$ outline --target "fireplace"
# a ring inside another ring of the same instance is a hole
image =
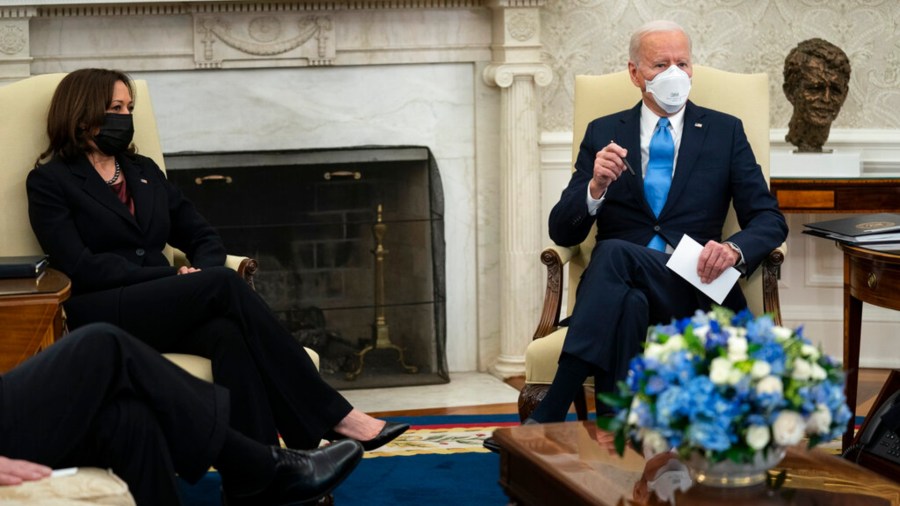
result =
[[[438,383],[449,381],[446,356],[444,214],[442,186],[436,164],[429,150],[423,147],[366,147],[340,149],[166,154],[169,177],[220,233],[229,252],[254,257],[260,265],[255,288],[300,343],[319,352],[322,374],[332,386],[342,389]]]

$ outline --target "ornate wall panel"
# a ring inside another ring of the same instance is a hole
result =
[[[544,52],[543,61],[554,70],[554,83],[542,91],[542,129],[553,133],[571,130],[574,75],[580,74],[602,74],[626,68],[628,39],[632,30],[646,21],[663,18],[679,22],[693,37],[694,62],[735,72],[764,72],[769,74],[771,90],[771,123],[774,128],[786,127],[792,110],[781,89],[784,57],[798,42],[818,36],[842,48],[851,60],[852,70],[849,96],[833,128],[900,129],[900,26],[900,4],[893,0],[552,0],[541,9]]]

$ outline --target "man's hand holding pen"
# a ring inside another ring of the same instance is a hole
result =
[[[606,191],[608,187],[622,175],[622,173],[627,171],[632,175],[636,174],[625,159],[627,155],[627,150],[611,141],[611,142],[596,154],[593,170],[593,176],[589,184],[589,190],[592,198],[599,199]]]

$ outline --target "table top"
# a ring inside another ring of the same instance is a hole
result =
[[[862,256],[874,260],[882,260],[894,263],[900,262],[900,243],[893,245],[891,249],[882,249],[878,247],[880,245],[852,244],[838,242],[838,246],[849,254],[858,257]]]
[[[49,296],[61,302],[67,298],[70,287],[70,280],[66,275],[54,269],[47,269],[39,278],[14,278],[0,279],[0,303],[7,301],[24,297],[38,297]]]
[[[677,467],[682,465],[670,453],[647,460],[629,447],[621,458],[613,449],[611,435],[597,428],[594,421],[521,426],[498,429],[493,435],[501,448],[501,482],[515,495],[517,486],[528,489],[528,482],[540,482],[540,487],[533,487],[531,491],[545,491],[549,494],[568,494],[565,500],[579,504],[613,505],[626,504],[669,504],[659,498],[656,491],[673,476],[678,476]],[[786,470],[786,479],[780,487],[765,484],[739,489],[722,489],[706,486],[691,486],[686,492],[676,491],[674,504],[723,504],[727,502],[730,506],[767,504],[882,505],[900,506],[900,485],[873,472],[819,449],[789,448],[787,454],[775,471]],[[675,472],[658,474],[663,465]]]

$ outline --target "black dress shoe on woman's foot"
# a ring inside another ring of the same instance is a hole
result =
[[[364,450],[369,451],[377,449],[395,439],[410,428],[409,424],[390,422],[386,422],[381,431],[374,437],[366,441],[360,441]],[[333,431],[329,431],[324,437],[329,440],[336,441],[347,439],[347,436],[342,435]]]
[[[257,506],[261,505],[284,506],[300,505],[316,501],[330,492],[349,476],[362,458],[363,450],[361,443],[348,439],[312,450],[295,450],[283,448],[271,448],[276,462],[274,479],[262,492],[246,496],[237,497],[233,496],[227,497],[226,506]]]

